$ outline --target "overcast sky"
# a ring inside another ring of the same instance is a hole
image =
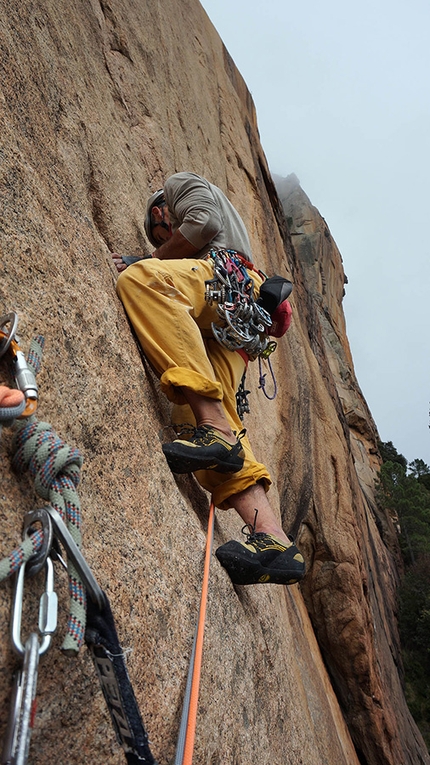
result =
[[[204,7],[245,80],[255,102],[262,145],[272,173],[284,176],[295,172],[306,194],[324,217],[341,252],[349,282],[343,303],[356,374],[383,441],[390,441],[410,461],[418,457],[430,465],[429,403],[430,399],[429,309],[430,299],[430,236],[427,231],[430,179],[430,4],[428,0],[365,0],[353,4],[338,0],[305,0],[294,4],[279,0],[201,0]]]

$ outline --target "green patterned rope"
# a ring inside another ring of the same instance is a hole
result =
[[[32,422],[19,423],[13,439],[14,456],[13,465],[17,472],[22,472],[27,468],[34,479],[37,493],[53,507],[61,516],[78,547],[81,547],[81,523],[80,502],[77,490],[80,478],[80,469],[82,465],[82,457],[77,449],[66,445],[48,423],[39,422],[32,418]],[[70,605],[67,633],[61,649],[66,652],[77,653],[84,639],[86,616],[86,592],[79,575],[73,564],[68,561]]]
[[[81,547],[81,524],[80,501],[76,490],[79,483],[82,458],[78,449],[69,446],[56,434],[48,423],[38,422],[34,415],[14,422],[13,448],[15,452],[12,460],[14,469],[20,474],[27,468],[34,479],[36,492],[59,512],[77,546]],[[68,565],[70,604],[67,632],[61,649],[68,654],[75,655],[83,643],[86,623],[86,592],[80,577],[73,564],[69,560]],[[39,534],[36,532],[0,563],[0,579],[2,568],[6,571],[6,576],[12,573],[10,566],[19,567],[19,561],[25,562],[31,556],[30,543],[34,546],[39,543]],[[31,343],[27,362],[35,375],[40,370],[44,339],[38,335]]]
[[[29,536],[16,548],[6,557],[0,561],[0,581],[2,581],[18,571],[21,566],[25,563],[37,552],[41,549],[43,541],[43,531],[39,529]]]

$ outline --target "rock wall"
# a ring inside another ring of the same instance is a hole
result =
[[[295,175],[275,180],[289,226],[294,253],[301,265],[309,304],[306,320],[310,343],[319,364],[322,382],[332,398],[336,418],[344,431],[347,454],[342,455],[333,439],[321,453],[322,440],[316,441],[308,478],[313,488],[312,504],[304,522],[301,544],[308,549],[307,558],[312,560],[312,570],[301,587],[327,666],[354,740],[361,762],[425,762],[427,754],[417,753],[407,731],[411,720],[404,704],[401,682],[402,670],[396,620],[396,588],[402,568],[393,523],[376,505],[374,494],[378,466],[377,430],[355,377],[341,305],[346,281],[341,258],[326,223],[301,189]],[[320,431],[321,425],[315,416],[312,426]],[[321,479],[321,468],[326,478]]]
[[[45,335],[38,415],[85,456],[80,487],[85,556],[112,604],[133,684],[159,765],[173,762],[188,663],[198,608],[209,500],[191,477],[176,478],[169,472],[160,447],[170,416],[155,379],[139,352],[117,296],[110,251],[135,254],[147,249],[143,226],[146,197],[171,173],[185,168],[203,174],[225,190],[244,218],[259,266],[292,277],[294,321],[274,360],[280,394],[273,403],[257,392],[257,369],[250,369],[252,413],[246,422],[256,453],[269,465],[274,481],[269,495],[287,530],[299,535],[310,572],[302,586],[235,588],[213,558],[194,762],[211,765],[299,765],[414,765],[430,761],[403,700],[395,616],[396,548],[389,519],[379,517],[373,498],[376,430],[355,380],[341,309],[343,278],[341,260],[325,225],[295,182],[288,181],[284,215],[260,145],[254,107],[246,85],[198,2],[117,0],[1,2],[0,56],[1,194],[2,199],[0,313],[18,312],[21,343],[27,349],[34,333]],[[61,628],[39,668],[38,704],[31,746],[32,765],[55,761],[58,765],[117,764],[125,760],[116,742],[87,650],[74,661],[60,653],[68,606],[65,574],[56,566]],[[10,468],[11,432],[4,428],[1,443],[0,505],[3,524],[3,556],[21,540],[24,511],[43,504],[36,496],[30,476],[18,477]],[[0,611],[4,637],[0,646],[0,736],[5,729],[13,668],[17,665],[7,637],[13,585],[7,581],[0,588]],[[215,545],[240,535],[240,523],[233,512],[216,512]],[[33,628],[41,578],[27,584],[23,630]],[[0,363],[0,381],[7,379],[7,368]]]

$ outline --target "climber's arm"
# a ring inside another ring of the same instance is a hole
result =
[[[192,258],[196,257],[197,253],[199,252],[199,248],[196,247],[187,240],[179,230],[178,230],[153,253],[153,257],[165,260],[171,259]]]

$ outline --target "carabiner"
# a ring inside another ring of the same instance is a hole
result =
[[[38,573],[43,567],[52,547],[53,541],[53,531],[51,518],[45,507],[39,509],[33,510],[26,513],[24,519],[24,536],[29,536],[35,523],[40,522],[42,527],[43,535],[43,540],[41,548],[35,552],[27,562],[26,573],[28,577],[32,577]]]
[[[20,417],[24,418],[34,414],[37,408],[38,396],[38,388],[34,373],[29,367],[24,354],[19,346],[19,340],[16,335],[16,331],[18,323],[18,317],[16,313],[12,312],[0,318],[0,357],[2,357],[9,349],[12,355],[11,362],[11,369],[17,388],[24,393],[26,401],[26,407]],[[2,330],[9,324],[12,324],[8,333]]]
[[[14,312],[10,313],[0,317],[0,358],[5,354],[15,336],[18,323],[18,315]],[[4,332],[3,328],[9,324],[11,325],[9,332]]]
[[[104,609],[106,603],[106,599],[103,591],[99,585],[82,553],[75,542],[60,514],[56,509],[51,506],[47,506],[46,509],[49,514],[53,524],[53,531],[55,538],[59,540],[66,550],[68,559],[72,561],[84,585],[91,600],[96,604],[100,611]]]
[[[19,348],[16,342],[12,341],[11,345],[12,355],[12,371],[17,388],[23,392],[27,403],[27,405],[21,417],[26,417],[32,415],[37,410],[38,396],[38,387],[34,374],[28,365],[24,354]]]
[[[43,655],[48,649],[57,626],[57,613],[58,599],[54,589],[54,567],[51,559],[48,555],[45,562],[46,569],[45,590],[40,598],[39,617],[39,621],[38,625],[42,640],[39,647],[39,656]],[[18,572],[16,580],[15,595],[12,610],[12,615],[11,636],[13,648],[18,655],[24,656],[25,650],[21,640],[21,628],[25,573],[26,563],[23,563]]]
[[[26,643],[23,667],[16,672],[14,683],[9,718],[6,730],[1,758],[2,765],[25,765],[28,761],[28,753],[33,725],[34,703],[36,693],[39,658],[39,641],[36,633],[31,633]]]

